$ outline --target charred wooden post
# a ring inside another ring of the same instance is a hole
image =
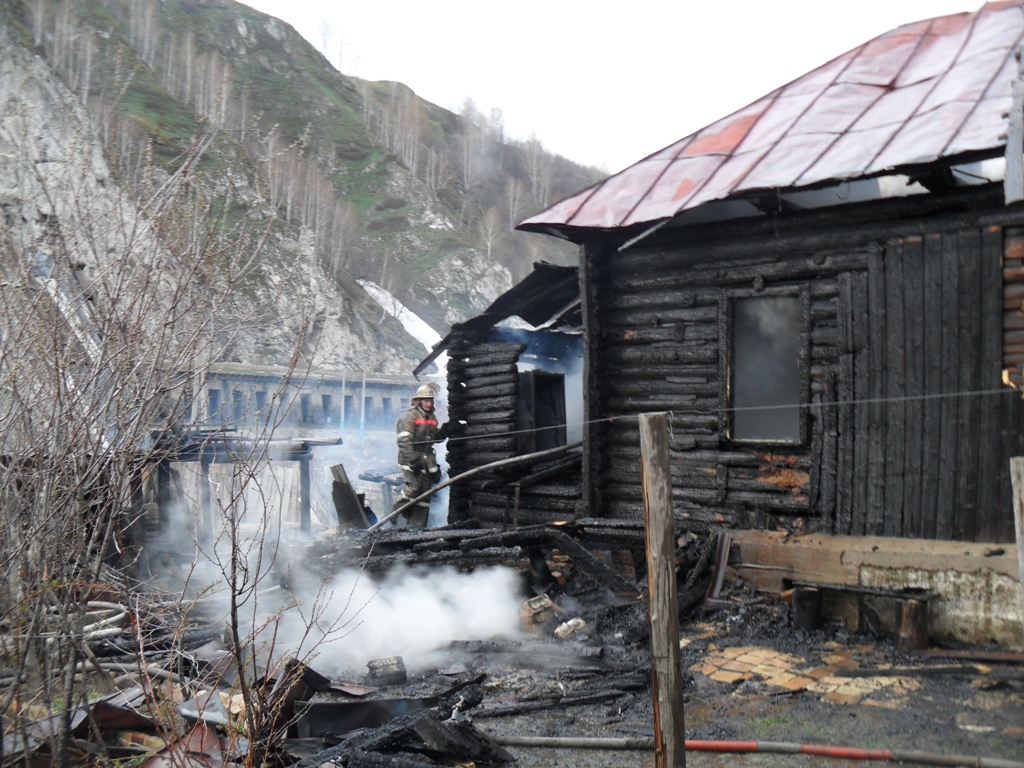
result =
[[[306,450],[298,457],[300,474],[300,530],[307,533],[311,530],[311,487],[310,466],[312,454],[312,450]]]
[[[656,759],[657,768],[674,768],[685,765],[685,733],[679,646],[678,611],[675,565],[675,541],[667,413],[640,414],[641,463],[644,494],[644,515],[647,534],[647,555],[652,679]]]
[[[928,647],[928,604],[927,600],[903,599],[898,602],[898,647],[903,650],[922,650]]]
[[[1013,457],[1010,462],[1013,488],[1013,503],[1017,553],[1018,557],[1018,577],[1020,584],[1022,607],[1022,619],[1024,619],[1024,457]]]
[[[333,479],[332,486],[332,498],[340,528],[344,529],[353,527],[364,528],[370,527],[364,510],[348,478],[343,465],[339,464],[330,467]],[[389,488],[388,483],[382,483],[384,487]]]

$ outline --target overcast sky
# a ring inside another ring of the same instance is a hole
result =
[[[563,0],[521,0],[495,4],[473,0],[356,2],[317,0],[250,0],[249,5],[288,22],[319,49],[323,49],[323,19],[330,25],[327,57],[345,73],[373,80],[399,80],[431,102],[457,110],[468,96],[483,113],[500,108],[509,136],[526,139],[533,132],[549,149],[577,162],[602,166],[612,173],[750,102],[853,47],[903,23],[980,8],[979,0],[776,0],[772,2],[745,0],[586,2]]]

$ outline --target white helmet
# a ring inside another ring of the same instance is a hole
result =
[[[412,400],[421,399],[434,399],[436,395],[435,390],[431,384],[422,384],[417,390]]]

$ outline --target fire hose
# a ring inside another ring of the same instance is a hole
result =
[[[966,766],[976,768],[1024,768],[1024,762],[1009,759],[923,752],[910,750],[866,748],[763,741],[717,740],[700,740],[686,739],[685,750],[696,752],[802,754],[841,759],[901,762],[935,766]],[[490,735],[494,741],[505,746],[587,749],[655,750],[653,737],[596,738],[592,737],[527,737]]]
[[[440,490],[483,471],[500,467],[511,466],[530,462],[569,451],[582,445],[582,441],[533,453],[500,460],[479,466],[450,478],[407,502],[369,527],[367,531],[374,531],[416,504],[428,498]]]

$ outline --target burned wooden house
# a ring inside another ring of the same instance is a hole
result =
[[[1008,459],[1021,452],[1021,365],[1024,361],[1024,211],[1022,187],[1022,105],[1018,62],[1024,15],[1018,2],[995,2],[978,11],[905,25],[856,48],[751,104],[523,222],[519,229],[563,237],[581,245],[579,275],[584,336],[582,506],[589,515],[633,519],[643,516],[637,412],[670,411],[674,503],[678,518],[750,528],[783,528],[840,535],[1004,542],[1014,540]],[[456,366],[502,378],[504,429],[512,427],[513,360],[521,348],[481,338],[489,367],[465,368],[469,343],[460,340]]]
[[[447,455],[452,476],[495,461],[580,443],[582,435],[582,334],[577,268],[538,263],[531,274],[496,300],[484,313],[454,327],[415,371],[417,375],[442,355],[447,353],[449,437]],[[580,515],[580,452],[570,450],[504,471],[482,474],[468,483],[452,486],[448,518],[453,521],[474,517],[488,524],[512,522],[525,524],[566,519]]]

